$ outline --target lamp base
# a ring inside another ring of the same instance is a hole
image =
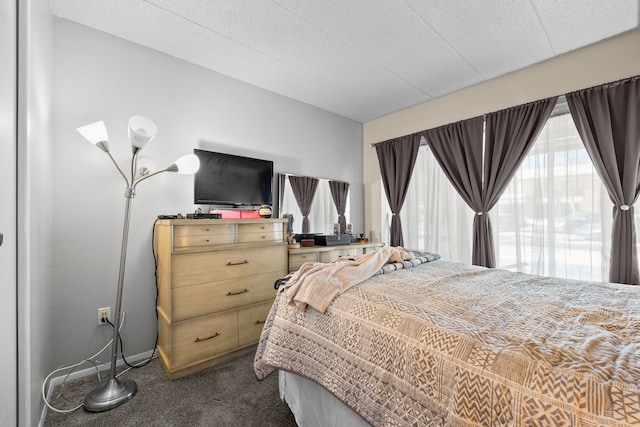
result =
[[[137,384],[132,380],[128,379],[121,382],[117,379],[112,379],[107,382],[98,386],[91,390],[84,400],[84,410],[91,412],[98,412],[110,410],[130,400],[137,393]]]

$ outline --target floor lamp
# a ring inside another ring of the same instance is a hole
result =
[[[126,176],[109,151],[107,129],[102,121],[90,124],[77,129],[80,134],[107,154],[127,184],[124,196],[126,200],[122,241],[114,322],[110,374],[109,380],[91,390],[84,399],[84,409],[91,412],[98,412],[112,409],[130,400],[137,393],[137,384],[132,380],[128,379],[121,381],[116,378],[116,366],[117,352],[121,314],[121,307],[127,247],[131,201],[135,194],[135,188],[140,182],[163,172],[176,172],[184,174],[193,174],[199,169],[199,160],[195,154],[189,154],[180,158],[165,169],[150,173],[148,169],[143,167],[138,170],[137,164],[139,151],[154,138],[157,132],[157,127],[153,121],[143,116],[134,116],[129,119],[128,126],[128,132],[133,154],[131,162],[130,180]]]

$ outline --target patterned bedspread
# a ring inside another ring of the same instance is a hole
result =
[[[262,333],[255,360],[255,371],[258,378],[263,378],[277,368],[297,374],[317,382],[375,426],[626,426],[640,426],[640,287],[562,280],[450,263],[440,260],[375,276],[336,297],[324,315],[311,308],[304,312],[287,304],[282,292],[278,294]]]

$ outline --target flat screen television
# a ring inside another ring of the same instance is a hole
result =
[[[200,168],[195,175],[194,186],[194,204],[246,206],[259,206],[263,204],[272,205],[273,161],[259,159],[202,150],[194,148],[194,152],[200,160]]]

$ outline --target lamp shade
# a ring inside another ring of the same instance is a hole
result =
[[[129,119],[128,126],[128,132],[131,145],[134,153],[143,147],[154,138],[157,132],[157,125],[150,119],[143,116],[133,116]]]
[[[93,144],[97,146],[107,153],[109,151],[108,144],[108,135],[106,127],[103,121],[99,121],[77,128],[77,131],[86,139]]]
[[[144,176],[148,174],[152,171],[158,170],[158,164],[153,158],[143,155],[139,155],[136,164],[138,176]]]
[[[172,172],[177,172],[181,174],[192,174],[196,173],[199,168],[200,164],[199,158],[194,154],[190,154],[182,156],[178,159],[171,165],[166,170]]]

